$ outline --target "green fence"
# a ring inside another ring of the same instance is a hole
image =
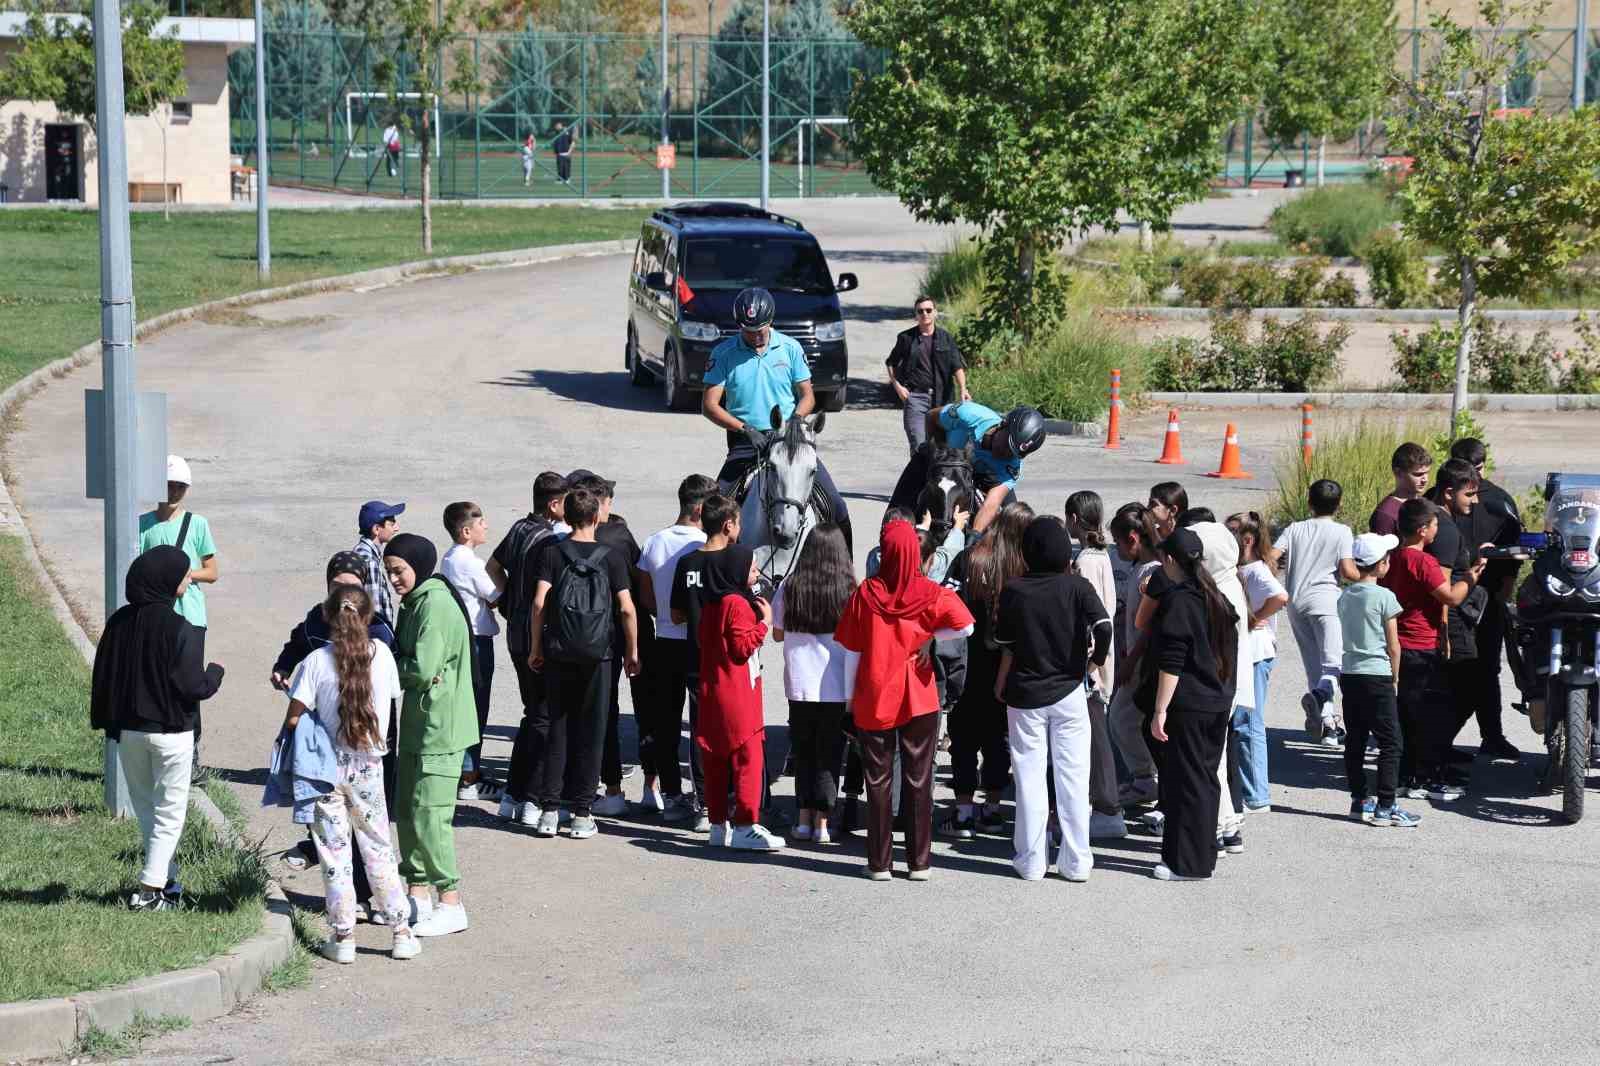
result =
[[[531,31],[467,36],[461,41],[484,89],[475,95],[429,101],[439,120],[434,172],[435,192],[442,197],[655,197],[662,191],[655,153],[662,122],[659,37],[559,34]],[[422,100],[391,101],[373,74],[386,60],[403,68],[408,58],[393,44],[314,24],[307,6],[270,12],[267,33],[269,139],[273,181],[380,195],[416,195],[419,174],[415,137],[408,135],[393,168],[382,147],[382,131],[401,109],[417,124]],[[752,197],[760,187],[760,40],[681,35],[668,38],[666,130],[677,152],[669,183],[672,197]],[[854,79],[881,71],[884,56],[847,37],[771,40],[771,193],[777,197],[874,194],[877,190],[852,153],[846,111]],[[1223,132],[1221,184],[1282,184],[1289,170],[1315,171],[1315,144],[1274,144],[1251,116]],[[1576,31],[1549,28],[1531,39],[1526,73],[1501,88],[1504,106],[1561,108],[1570,102],[1575,63]],[[254,49],[243,49],[229,57],[233,152],[251,163],[255,152]],[[1326,146],[1325,165],[1330,181],[1362,175],[1389,150],[1381,121],[1373,119],[1351,140]],[[1438,40],[1431,30],[1402,30],[1396,68],[1415,72],[1425,65]],[[559,181],[553,145],[558,122],[574,133],[570,184]],[[1600,94],[1600,32],[1594,32],[1585,66],[1589,100]],[[522,150],[531,135],[533,167],[525,182]]]
[[[472,36],[461,42],[484,89],[476,95],[430,101],[439,121],[434,188],[443,197],[658,196],[661,190],[655,155],[662,125],[659,37],[581,36],[531,32]],[[273,181],[378,194],[415,194],[419,175],[415,135],[406,136],[393,172],[381,142],[384,129],[402,109],[417,127],[423,100],[390,100],[374,75],[384,59],[402,66],[409,59],[392,44],[334,31],[272,29],[267,32],[269,140]],[[677,156],[670,180],[672,196],[754,196],[760,185],[760,41],[669,37],[667,128]],[[854,76],[880,70],[879,54],[847,38],[771,41],[771,191],[774,196],[846,195],[877,192],[851,152],[845,112]],[[253,50],[243,50],[229,60],[233,151],[251,163],[255,144]],[[559,182],[554,145],[558,123],[573,133],[570,184]],[[531,135],[533,170],[524,183],[523,146]]]

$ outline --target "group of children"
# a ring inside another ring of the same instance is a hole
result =
[[[458,501],[443,513],[452,546],[441,561],[427,538],[397,531],[404,505],[373,501],[361,507],[359,543],[328,560],[325,597],[292,631],[271,673],[289,703],[269,786],[308,825],[333,930],[323,954],[348,963],[359,902],[394,931],[396,958],[415,957],[419,938],[467,930],[451,825],[458,800],[499,800],[499,817],[543,836],[593,837],[597,816],[624,814],[618,692],[625,675],[633,692],[645,812],[704,833],[711,845],[770,852],[789,843],[761,823],[772,809],[759,651],[769,638],[781,645],[796,803],[791,839],[826,846],[858,826],[863,791],[869,878],[891,879],[894,831],[904,832],[907,877],[929,878],[932,838],[1005,832],[1001,795],[1014,785],[1013,865],[1020,877],[1086,881],[1094,863],[1089,841],[1126,835],[1129,812],[1162,838],[1161,880],[1209,878],[1219,855],[1242,852],[1244,814],[1271,806],[1264,710],[1276,653],[1276,615],[1286,608],[1305,669],[1304,724],[1313,743],[1343,749],[1354,818],[1378,826],[1416,826],[1401,797],[1451,800],[1463,794],[1455,734],[1476,712],[1487,756],[1516,757],[1498,724],[1497,679],[1504,593],[1515,573],[1486,574],[1479,547],[1514,543],[1521,528],[1511,499],[1483,478],[1484,446],[1464,439],[1427,489],[1431,456],[1412,443],[1394,453],[1395,486],[1359,537],[1337,521],[1342,488],[1324,479],[1309,488],[1310,515],[1272,538],[1253,511],[1219,520],[1170,481],[1110,515],[1094,492],[1073,493],[1058,520],[1013,501],[979,534],[959,507],[948,524],[891,507],[859,583],[843,532],[828,524],[811,531],[789,574],[770,590],[740,538],[739,507],[702,474],[683,479],[676,521],[639,543],[612,504],[614,484],[586,470],[537,477],[532,512],[515,522],[486,562],[475,554],[489,533],[480,507]],[[130,605],[110,620],[96,666],[94,724],[123,740],[148,858],[134,906],[160,908],[171,903],[178,777],[187,777],[200,701],[217,690],[221,668],[202,668],[203,631],[187,619],[185,595],[215,550],[177,533],[141,556],[127,577]],[[502,621],[524,711],[504,784],[484,772],[481,748]],[[935,822],[934,767],[938,750],[949,749],[955,804]],[[161,659],[172,686],[150,688],[148,660]],[[679,755],[688,703],[688,790]],[[1365,776],[1369,746],[1376,748],[1376,794]]]

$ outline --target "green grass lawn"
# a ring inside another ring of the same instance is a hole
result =
[[[0,537],[0,630],[7,634],[0,665],[0,791],[0,957],[11,961],[0,968],[0,1002],[62,995],[112,985],[154,973],[196,965],[256,933],[260,925],[266,872],[259,856],[223,845],[208,824],[192,810],[177,854],[191,909],[178,913],[136,914],[125,909],[125,898],[137,880],[141,842],[136,822],[112,820],[102,804],[101,735],[88,729],[88,670],[45,606],[24,562],[18,538]]]
[[[91,212],[0,211],[0,390],[41,365],[96,339],[99,329],[99,265],[97,215]],[[166,221],[157,213],[133,213],[131,228],[137,315],[143,320],[171,310],[260,288],[255,271],[255,218],[251,212],[181,213]],[[280,210],[272,215],[273,286],[421,259],[419,213],[411,210]],[[645,209],[559,207],[505,210],[440,207],[435,212],[434,257],[636,236]]]

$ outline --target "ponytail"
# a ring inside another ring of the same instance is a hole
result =
[[[1251,536],[1253,558],[1245,561],[1250,562],[1267,560],[1263,550],[1262,533],[1265,524],[1260,513],[1252,511],[1234,513],[1227,518],[1226,524],[1236,537]]]
[[[340,695],[338,739],[347,747],[358,750],[382,746],[384,739],[375,710],[371,674],[373,652],[368,628],[372,617],[371,602],[363,587],[344,585],[335,589],[323,604],[322,614],[330,629],[332,651]]]
[[[1238,616],[1232,605],[1222,593],[1212,577],[1201,564],[1201,557],[1190,559],[1178,552],[1166,552],[1200,591],[1206,607],[1208,638],[1220,681],[1227,682],[1234,676],[1239,648],[1237,635]]]
[[[1147,507],[1136,502],[1126,504],[1119,508],[1108,525],[1113,538],[1120,542],[1131,534],[1137,534],[1141,541],[1141,546],[1146,556],[1153,555],[1159,540],[1153,516]]]
[[[1103,503],[1099,494],[1088,490],[1081,490],[1070,495],[1065,502],[1064,512],[1068,518],[1075,520],[1081,533],[1085,548],[1103,550],[1108,546],[1102,526],[1103,514]]]

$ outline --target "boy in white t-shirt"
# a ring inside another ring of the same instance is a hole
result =
[[[523,181],[525,187],[530,185],[534,167],[534,138],[532,133],[528,133],[520,149]]]
[[[481,737],[487,723],[495,653],[494,639],[500,631],[493,606],[504,592],[504,579],[491,574],[474,550],[487,541],[487,524],[479,505],[466,500],[449,504],[444,513],[444,525],[454,544],[440,562],[439,571],[456,591],[467,610],[475,646],[477,672],[473,680],[480,735],[480,742],[467,749],[463,759],[463,771],[458,791],[458,800],[499,800],[503,787],[481,773]]]
[[[1300,700],[1305,714],[1305,727],[1312,740],[1331,748],[1343,748],[1345,731],[1333,705],[1344,650],[1337,608],[1341,579],[1354,582],[1360,575],[1352,559],[1353,532],[1349,527],[1333,520],[1342,500],[1342,487],[1331,479],[1319,479],[1311,484],[1307,498],[1313,517],[1289,525],[1273,544],[1289,598],[1288,611],[1293,635],[1300,651],[1306,675],[1307,691]]]
[[[679,751],[684,700],[690,694],[689,677],[695,671],[690,660],[687,623],[673,621],[669,600],[679,561],[705,544],[707,538],[702,526],[702,509],[706,499],[716,492],[716,481],[698,473],[685,478],[678,487],[679,513],[674,524],[651,535],[642,547],[637,569],[642,573],[641,602],[656,615],[656,639],[648,648],[649,661],[643,667],[650,679],[651,706],[635,709],[640,716],[641,750],[651,757],[643,768],[645,776],[642,804],[645,809],[660,813],[664,821],[677,822],[695,815],[694,793],[683,795]],[[698,756],[691,759],[691,773],[699,792]]]

